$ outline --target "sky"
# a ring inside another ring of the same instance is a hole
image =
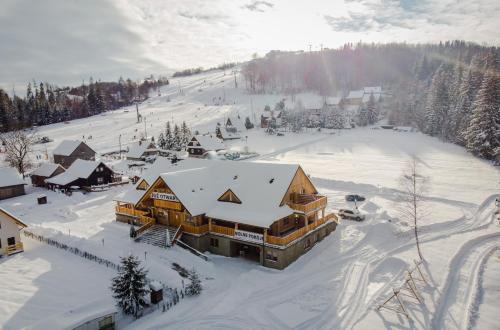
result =
[[[417,0],[228,0],[1,0],[0,21],[0,86],[8,90],[23,89],[30,80],[45,81],[60,85],[76,85],[91,78],[105,80],[117,80],[120,76],[138,79],[151,74],[168,74],[174,70],[201,66],[206,68],[226,62],[249,60],[254,52],[261,56],[271,50],[316,50],[322,47],[335,48],[347,42],[430,42],[458,39],[496,45],[500,43],[500,0],[441,0],[437,1]]]

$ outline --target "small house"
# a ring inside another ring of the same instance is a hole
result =
[[[74,186],[82,188],[83,187],[88,187],[107,184],[114,181],[114,172],[102,162],[77,159],[66,171],[60,174],[46,180],[47,185],[51,189],[62,189],[66,190]]]
[[[25,195],[25,189],[24,187],[26,184],[14,169],[10,168],[2,168],[0,171],[0,200],[14,197],[22,195]]]
[[[0,256],[6,255],[10,255],[24,251],[23,250],[23,245],[21,241],[20,230],[28,226],[19,219],[4,209],[0,207]]]
[[[54,159],[54,163],[62,165],[64,168],[68,168],[78,159],[94,161],[95,159],[96,152],[92,149],[85,143],[81,141],[73,140],[64,140],[54,149],[53,153]]]
[[[142,141],[138,141],[140,142],[135,143],[129,147],[129,149],[126,155],[126,159],[129,160],[138,161],[145,160],[146,157],[158,154],[158,150],[153,142]]]
[[[66,170],[59,164],[49,163],[45,163],[36,169],[31,173],[31,181],[33,186],[43,187],[47,186],[45,180],[51,178],[64,172]]]
[[[211,151],[215,151],[215,152],[226,149],[223,143],[219,138],[208,135],[197,135],[192,137],[191,141],[188,143],[187,150],[190,157],[202,158],[206,157],[207,153]]]
[[[363,97],[365,93],[364,90],[353,90],[355,91],[350,91],[348,95],[345,99],[344,101],[346,105],[361,105],[363,102]]]
[[[281,117],[282,119],[282,112],[278,110],[264,110],[263,114],[261,116],[261,128],[277,127],[281,126],[282,122]]]

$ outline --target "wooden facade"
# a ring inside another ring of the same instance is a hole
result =
[[[54,172],[48,176],[35,175],[31,175],[30,178],[33,186],[41,187],[45,187],[47,186],[47,182],[46,184],[45,180],[53,177],[64,172],[65,170],[62,166],[58,166]]]
[[[54,154],[54,163],[59,164],[65,168],[68,168],[74,161],[78,159],[89,160],[94,161],[95,159],[96,152],[83,142],[82,142],[68,155]]]
[[[147,217],[157,224],[179,228],[184,235],[182,240],[198,249],[224,255],[234,256],[234,251],[246,246],[258,246],[267,247],[279,254],[293,254],[286,257],[273,256],[271,261],[265,259],[264,249],[259,248],[261,255],[262,264],[270,267],[283,268],[298,257],[297,253],[302,253],[306,250],[291,247],[311,235],[317,238],[316,232],[321,230],[323,236],[334,230],[339,220],[334,214],[326,214],[327,197],[318,195],[317,189],[299,166],[281,201],[281,206],[288,206],[294,211],[291,215],[277,220],[268,227],[261,227],[249,224],[207,217],[205,214],[192,216],[189,212],[164,180],[160,177],[146,190],[143,196],[135,205],[122,203],[117,206],[117,214],[126,215],[137,218]],[[218,202],[245,203],[229,188],[218,198]],[[223,246],[218,246],[217,236],[226,239],[230,242]],[[159,194],[166,194],[168,200],[154,198]],[[245,241],[245,234],[252,238]]]
[[[14,185],[10,186],[0,187],[0,200],[16,197],[18,196],[25,195],[25,189],[24,184],[19,184],[21,185]]]

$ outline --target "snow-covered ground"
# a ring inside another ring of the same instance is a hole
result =
[[[67,196],[45,190],[50,204],[38,206],[35,198],[43,189],[29,188],[28,195],[0,202],[1,206],[20,216],[35,231],[116,262],[125,254],[134,253],[144,261],[151,277],[175,287],[182,286],[182,279],[171,267],[172,261],[202,273],[204,290],[201,296],[184,300],[171,311],[152,313],[127,326],[132,329],[183,328],[281,329],[286,328],[342,329],[405,328],[467,328],[469,323],[476,327],[499,324],[500,317],[487,306],[500,303],[500,295],[486,278],[498,273],[488,260],[493,260],[492,251],[500,245],[499,224],[493,215],[495,198],[500,195],[500,174],[498,168],[467,153],[461,148],[415,132],[396,132],[369,128],[328,132],[287,133],[283,137],[269,136],[259,129],[244,132],[245,140],[228,143],[230,148],[241,151],[245,146],[261,155],[251,161],[299,163],[312,178],[320,192],[329,197],[329,210],[350,207],[343,197],[349,193],[363,194],[368,199],[359,205],[368,218],[362,223],[343,221],[336,231],[283,271],[271,270],[245,260],[213,256],[206,262],[178,247],[168,250],[131,242],[128,237],[128,226],[114,221],[113,197],[129,187],[115,187],[107,191]],[[24,238],[27,246],[25,253],[0,261],[0,328],[16,329],[86,303],[97,296],[110,298],[109,281],[114,272],[76,256]],[[283,95],[248,95],[241,89],[235,89],[233,77],[218,71],[201,75],[171,80],[171,84],[139,108],[146,119],[147,134],[157,136],[167,120],[186,121],[195,131],[213,131],[216,123],[230,116],[258,118],[265,104],[274,105]],[[421,226],[422,248],[425,259],[424,272],[429,284],[421,288],[424,304],[407,303],[412,321],[386,311],[377,312],[376,307],[404,278],[404,271],[412,266],[416,254],[411,230],[397,219],[396,209],[400,192],[398,179],[411,154],[416,156],[430,182],[425,203],[429,211]],[[40,128],[38,133],[54,139],[53,143],[39,147],[39,152],[51,151],[62,139],[79,139],[93,135],[88,142],[97,152],[117,150],[119,134],[126,145],[144,133],[144,123],[135,124],[135,106],[99,116]],[[226,105],[214,105],[214,99],[226,97]],[[71,286],[71,297],[62,294]],[[318,97],[304,94],[303,99]],[[179,85],[184,95],[179,95]]]

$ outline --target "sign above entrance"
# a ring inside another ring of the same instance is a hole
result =
[[[235,230],[234,237],[235,238],[241,240],[250,242],[255,243],[262,244],[264,241],[263,235],[261,234],[245,231],[239,230]]]
[[[151,197],[152,199],[156,199],[170,201],[178,202],[179,201],[175,195],[167,193],[153,192],[152,191]]]

